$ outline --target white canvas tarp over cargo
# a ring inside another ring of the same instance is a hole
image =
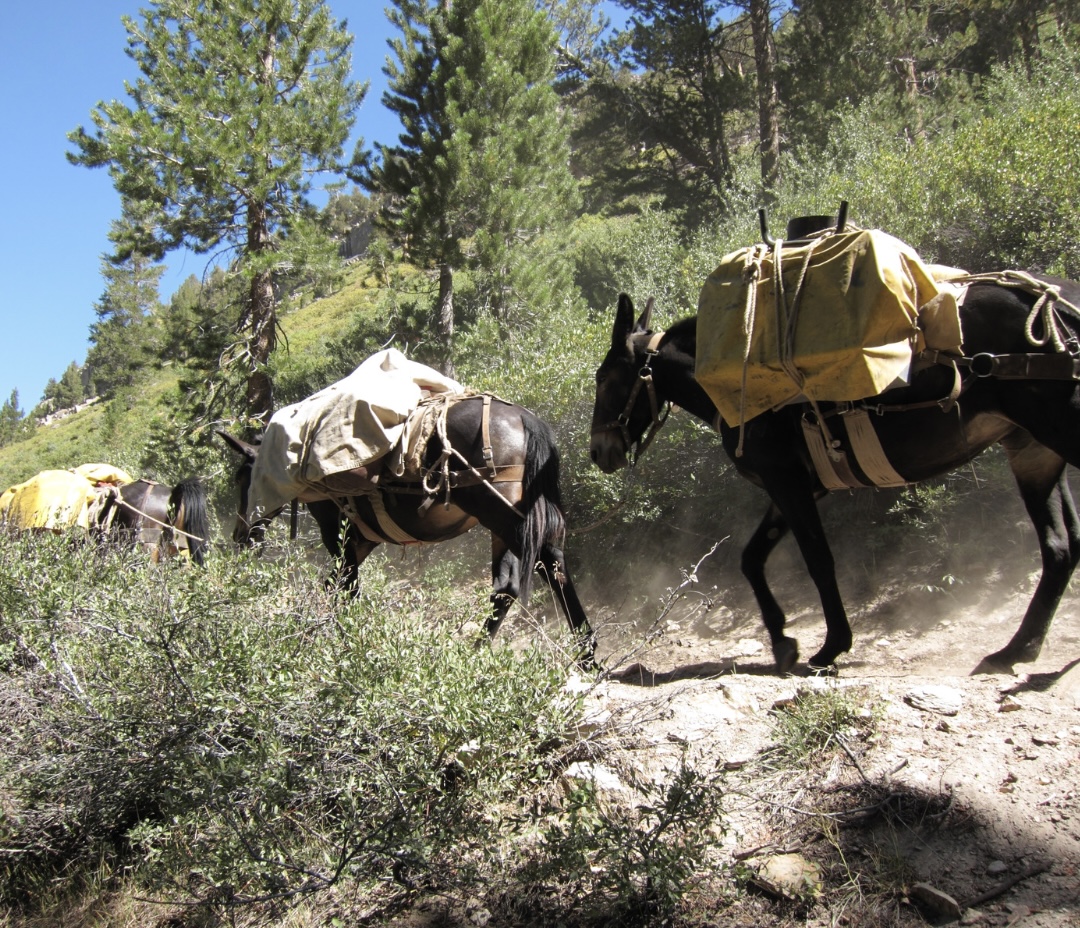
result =
[[[775,248],[759,245],[728,254],[703,285],[698,306],[696,377],[730,426],[796,400],[851,401],[872,396],[907,378],[914,353],[926,348],[958,351],[961,339],[955,291],[936,282],[930,269],[908,245],[878,230],[857,230]]]
[[[253,512],[271,512],[293,499],[320,498],[319,485],[327,476],[353,469],[385,456],[388,469],[399,476],[405,470],[402,450],[407,443],[406,431],[409,417],[425,396],[440,393],[460,393],[465,390],[459,383],[422,364],[409,360],[399,351],[390,347],[368,358],[347,377],[301,401],[275,412],[265,431],[252,474],[250,508]]]

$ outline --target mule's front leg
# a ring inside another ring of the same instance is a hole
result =
[[[768,557],[781,539],[786,535],[789,526],[774,503],[769,508],[754,534],[742,552],[741,569],[751,587],[762,614],[762,618],[770,637],[777,673],[784,674],[792,670],[798,659],[798,643],[795,639],[784,634],[786,619],[785,614],[773,595],[766,578],[765,567]]]
[[[826,637],[821,649],[807,662],[812,670],[830,668],[839,655],[851,649],[852,635],[837,583],[834,560],[825,535],[816,501],[825,494],[824,490],[817,492],[796,480],[782,480],[778,486],[769,485],[767,489],[779,514],[791,529],[809,573],[818,591],[826,624]],[[774,635],[774,654],[777,648],[776,635],[770,627],[770,633]],[[766,522],[772,513],[766,515]]]

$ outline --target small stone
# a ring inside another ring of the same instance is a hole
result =
[[[992,875],[999,875],[1007,871],[1008,866],[1004,861],[996,860],[989,864],[986,870],[987,874]]]
[[[801,855],[796,853],[773,855],[764,859],[754,879],[755,884],[773,896],[797,899],[818,896],[821,890],[821,876],[819,868]]]
[[[922,882],[912,886],[909,895],[936,913],[955,919],[961,917],[961,909],[957,900],[950,895],[928,883]]]
[[[948,716],[953,716],[958,713],[963,703],[963,695],[957,690],[945,686],[927,685],[911,691],[904,696],[905,701],[916,708],[926,711]]]
[[[563,775],[563,781],[592,782],[598,789],[611,792],[624,792],[626,788],[617,775],[604,765],[578,761],[570,765]]]
[[[596,733],[604,729],[610,725],[612,718],[612,714],[609,710],[603,709],[597,709],[586,713],[578,723],[577,727],[579,735],[584,738]]]
[[[466,915],[470,923],[478,928],[484,928],[491,920],[491,913],[476,898],[470,898],[466,905]]]
[[[744,638],[737,641],[734,651],[736,656],[748,656],[760,653],[763,649],[763,644],[759,641],[755,639]]]
[[[1056,746],[1060,743],[1057,738],[1050,736],[1048,737],[1044,736],[1032,735],[1032,742],[1037,746]]]
[[[999,704],[998,712],[1006,712],[1017,711],[1023,708],[1022,704],[1012,696],[1008,695],[1003,698]]]

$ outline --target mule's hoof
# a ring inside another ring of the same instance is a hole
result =
[[[791,672],[798,660],[798,645],[796,639],[789,637],[784,637],[779,641],[773,643],[773,651],[776,669],[778,675],[784,675]]]
[[[595,657],[595,652],[591,651],[581,654],[575,659],[575,663],[578,669],[584,673],[600,673],[604,671],[603,665]]]
[[[1003,652],[997,652],[983,658],[975,668],[971,671],[971,675],[991,674],[1006,675],[1014,675],[1014,665],[1017,661]]]

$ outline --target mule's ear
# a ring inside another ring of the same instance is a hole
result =
[[[249,459],[249,460],[254,461],[258,451],[257,447],[239,439],[222,430],[217,430],[217,433],[228,446],[238,454]]]
[[[645,308],[636,322],[634,329],[634,334],[641,333],[648,331],[650,327],[651,315],[654,305],[654,298],[649,296]]]
[[[623,347],[632,332],[634,321],[634,306],[629,295],[623,293],[619,295],[615,319],[612,334],[612,348],[619,349]]]

